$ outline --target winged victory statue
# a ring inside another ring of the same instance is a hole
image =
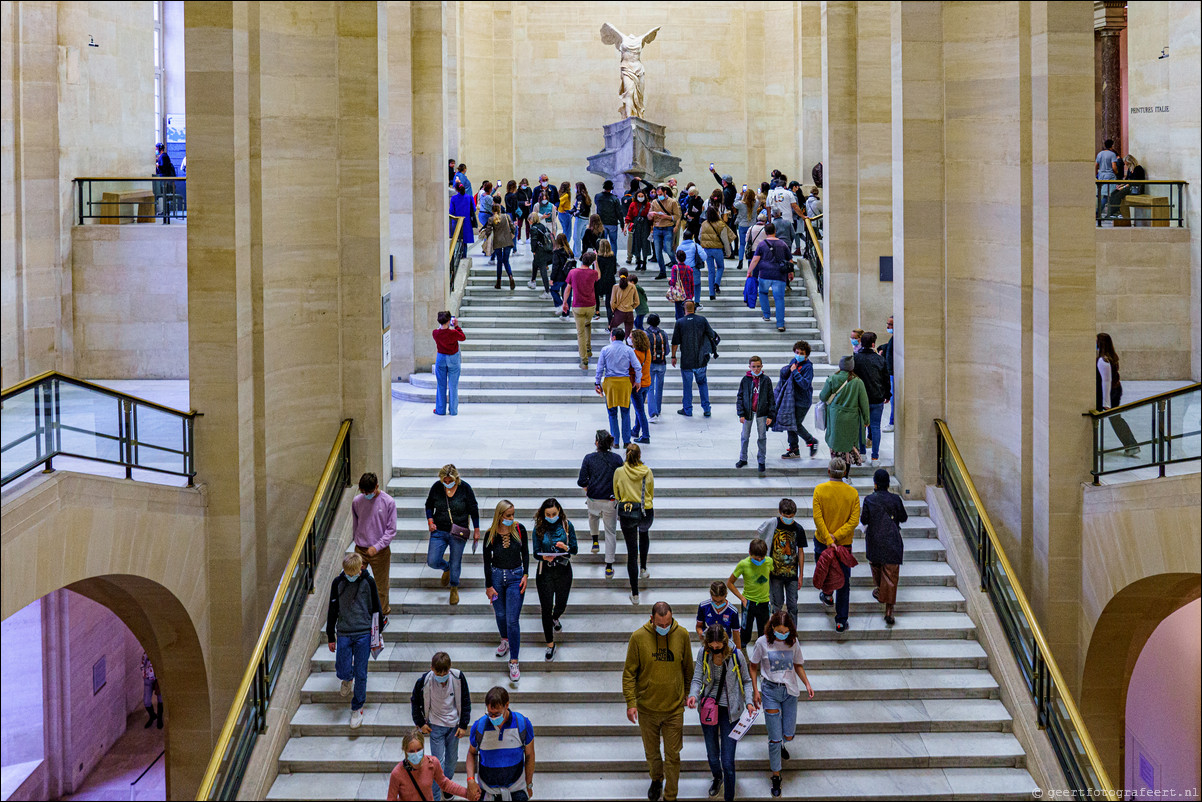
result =
[[[644,85],[645,73],[641,58],[641,52],[644,47],[654,41],[659,30],[659,25],[640,37],[624,35],[607,22],[600,27],[601,39],[604,44],[615,46],[621,56],[620,64],[621,80],[619,95],[621,99],[620,111],[622,118],[636,117],[643,118],[644,110]]]

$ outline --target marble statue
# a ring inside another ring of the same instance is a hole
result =
[[[644,110],[644,69],[641,59],[642,48],[654,40],[661,27],[657,27],[640,37],[624,35],[607,22],[600,27],[601,39],[604,44],[615,46],[621,55],[620,67],[621,81],[619,92],[621,99],[620,111],[622,118],[643,118]]]

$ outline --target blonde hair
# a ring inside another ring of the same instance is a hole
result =
[[[491,525],[489,526],[485,540],[487,544],[491,544],[500,524],[501,519],[504,513],[510,509],[514,509],[515,513],[514,523],[511,528],[514,534],[520,533],[516,519],[516,509],[510,500],[502,499],[497,504],[495,508]]]
[[[625,448],[626,457],[625,458],[625,464],[632,466],[637,466],[643,464],[641,458],[641,449],[636,443],[630,443]]]
[[[424,749],[424,736],[420,729],[413,729],[404,735],[402,742],[402,751],[408,753],[410,745],[416,741]]]
[[[460,475],[456,468],[453,464],[445,464],[439,471],[439,478],[444,481],[449,479],[454,480],[457,484],[460,480]]]
[[[608,239],[602,239],[598,244],[596,253],[599,256],[609,257],[614,255],[614,252],[610,244]]]
[[[356,552],[351,552],[343,559],[342,564],[344,571],[357,571],[362,570],[364,563],[362,556]]]

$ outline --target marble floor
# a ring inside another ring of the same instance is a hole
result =
[[[144,728],[146,713],[139,711],[129,715],[125,734],[115,742],[106,754],[88,775],[81,787],[74,794],[61,797],[64,802],[79,800],[97,800],[117,802],[124,800],[166,800],[165,761],[163,757],[157,757],[164,748],[164,731],[154,727]]]

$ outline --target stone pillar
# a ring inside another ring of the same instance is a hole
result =
[[[1095,339],[1096,273],[1092,207],[1081,199],[1091,197],[1092,181],[1089,122],[1092,117],[1093,78],[1089,24],[1092,5],[1085,2],[1047,2],[1031,2],[1031,66],[1033,229],[1033,276],[1032,297],[1034,340],[1031,366],[1033,391],[1032,438],[1032,560],[1029,593],[1064,676],[1077,678],[1077,648],[1081,561],[1082,485],[1091,480],[1092,432],[1080,415],[1094,404],[1095,369],[1092,358],[1065,358],[1068,353],[1092,357]]]
[[[894,265],[893,301],[895,320],[894,355],[896,406],[895,469],[906,498],[922,498],[925,486],[936,480],[936,455],[932,420],[944,416],[945,328],[945,228],[944,205],[943,4],[939,2],[896,2],[891,2],[892,144],[892,225]]]
[[[885,338],[886,318],[894,312],[892,283],[880,281],[880,258],[892,255],[892,172],[890,3],[886,0],[866,0],[857,4],[856,13],[856,161],[856,208],[858,216],[858,279],[856,297],[856,327],[876,332],[882,343]],[[831,337],[846,336],[846,332],[835,328]]]
[[[798,180],[804,185],[812,185],[812,167],[823,159],[822,52],[821,39],[822,35],[821,4],[818,0],[805,0],[798,3],[797,45],[800,52],[799,101],[799,149],[800,159]]]
[[[1123,152],[1122,127],[1125,110],[1122,106],[1121,89],[1121,79],[1122,67],[1120,45],[1120,37],[1126,26],[1126,0],[1107,0],[1094,4],[1094,24],[1098,58],[1096,68],[1099,72],[1101,101],[1100,117],[1096,121],[1096,144],[1099,150],[1106,139],[1114,140],[1116,152]]]
[[[823,304],[829,325],[823,334],[832,363],[848,352],[847,333],[858,325],[859,242],[857,130],[857,4],[848,0],[830,0],[822,4],[821,28],[824,189],[824,250],[825,266]]]

